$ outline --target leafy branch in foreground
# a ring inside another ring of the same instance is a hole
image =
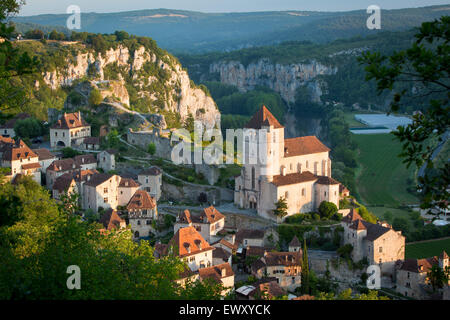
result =
[[[403,127],[398,127],[393,133],[403,144],[403,151],[400,155],[409,168],[413,163],[418,167],[425,165],[427,169],[423,175],[418,177],[419,184],[418,188],[422,194],[421,208],[428,209],[438,207],[446,210],[449,197],[448,187],[450,183],[450,166],[448,162],[436,167],[433,161],[436,142],[441,146],[448,138],[449,132],[450,110],[449,104],[450,90],[449,70],[450,66],[450,16],[444,16],[439,20],[423,23],[415,37],[415,41],[409,49],[397,52],[388,57],[377,53],[366,52],[359,59],[360,63],[366,65],[366,80],[376,80],[379,95],[386,89],[393,93],[391,112],[397,112],[402,104],[413,104],[419,112],[416,112],[410,125]]]

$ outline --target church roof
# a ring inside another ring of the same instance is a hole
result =
[[[303,136],[305,137],[300,137],[288,139],[284,139],[284,156],[285,158],[289,157],[305,155],[325,152],[329,152],[331,150],[323,144],[316,136]]]
[[[272,126],[276,129],[280,128],[284,128],[273,115],[265,106],[262,106],[262,108],[256,112],[248,123],[246,124],[245,128],[260,129],[264,126]]]
[[[272,183],[277,186],[282,186],[295,184],[307,182],[312,181],[314,181],[318,179],[315,175],[308,171],[305,171],[301,173],[294,173],[283,175],[279,175],[273,176],[273,180]]]
[[[339,184],[341,183],[331,177],[325,176],[318,176],[318,180],[317,183],[323,185],[334,185]]]
[[[301,245],[299,239],[298,240],[297,236],[294,236],[292,240],[289,244],[289,246],[296,247],[300,247]]]

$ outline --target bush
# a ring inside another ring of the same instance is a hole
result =
[[[150,155],[154,155],[156,152],[156,147],[154,143],[150,143],[148,146],[148,152]]]
[[[92,106],[98,106],[103,100],[103,98],[99,90],[97,89],[93,89],[90,94],[89,99],[89,104]]]
[[[61,150],[64,159],[65,158],[72,158],[78,155],[81,155],[81,153],[75,150],[70,147],[66,147]]]
[[[337,249],[337,252],[341,257],[346,258],[350,258],[351,252],[353,251],[353,247],[351,244],[347,244]]]
[[[338,210],[337,206],[333,203],[331,202],[323,201],[320,205],[318,210],[322,219],[329,219],[335,215],[338,211]]]

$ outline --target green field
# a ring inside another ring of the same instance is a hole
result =
[[[423,258],[435,256],[439,256],[444,249],[448,254],[450,251],[450,238],[447,239],[431,241],[429,242],[425,242],[410,244],[406,244],[405,257],[408,258]]]
[[[354,140],[357,142],[359,149],[358,161],[359,167],[356,183],[361,200],[365,205],[378,207],[383,205],[387,207],[395,208],[401,205],[417,204],[419,202],[416,196],[408,192],[407,188],[415,187],[415,168],[411,167],[407,170],[406,166],[398,156],[401,151],[401,145],[399,141],[395,140],[393,135],[389,134],[375,134],[373,135],[353,135]]]

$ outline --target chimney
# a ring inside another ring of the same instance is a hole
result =
[[[226,268],[222,268],[221,271],[221,276],[222,278],[226,277]]]

